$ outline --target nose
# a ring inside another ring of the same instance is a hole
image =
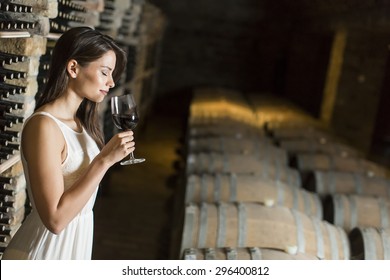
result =
[[[112,76],[110,74],[109,78],[110,77],[107,83],[107,85],[110,87],[108,88],[113,88],[115,85],[115,83]]]

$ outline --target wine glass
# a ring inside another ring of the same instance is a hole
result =
[[[133,130],[137,125],[139,118],[137,113],[137,109],[136,104],[134,98],[132,94],[127,94],[120,96],[115,96],[111,98],[111,110],[113,121],[115,125],[118,129],[124,130]],[[146,160],[143,158],[135,158],[132,151],[129,156],[129,159],[124,161],[120,162],[121,165],[126,165],[144,162]]]

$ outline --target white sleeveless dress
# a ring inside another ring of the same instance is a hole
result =
[[[28,173],[28,164],[23,156],[23,151],[21,151],[21,156],[27,184],[27,191],[32,204],[32,211],[24,221],[19,229],[11,240],[4,253],[2,259],[45,259],[56,260],[54,259],[70,260],[91,259],[93,240],[93,207],[96,199],[97,189],[88,202],[78,215],[74,218],[64,230],[57,235],[52,233],[44,226],[36,209],[31,192]],[[62,169],[65,189],[69,188],[80,176],[99,152],[98,146],[95,142],[87,133],[84,128],[81,133],[76,132],[55,117],[45,112],[37,112],[30,117],[25,123],[35,115],[44,115],[51,118],[57,123],[63,134],[67,145],[67,155],[62,165]]]

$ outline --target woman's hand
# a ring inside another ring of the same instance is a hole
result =
[[[117,162],[121,160],[135,150],[135,144],[132,130],[127,131],[121,132],[113,136],[107,144],[103,148],[98,156],[99,157],[110,166],[114,165]]]

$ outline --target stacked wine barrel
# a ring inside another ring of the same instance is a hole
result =
[[[366,196],[362,202],[356,197],[342,197],[331,200],[330,205],[337,205],[346,216],[351,212],[351,204],[345,205],[340,202],[353,200],[356,211],[352,217],[328,218],[337,210],[329,211],[327,190],[338,188],[333,185],[327,186],[326,181],[316,181],[325,172],[337,172],[347,175],[352,171],[333,169],[324,170],[313,164],[307,169],[295,163],[301,155],[323,155],[358,160],[365,163],[365,173],[362,168],[353,173],[356,183],[358,176],[364,176],[359,186],[359,199],[368,180],[376,180],[386,187],[375,192],[378,196],[388,194],[388,186],[385,177],[386,169],[363,158],[360,152],[338,139],[318,121],[289,103],[266,95],[244,95],[238,92],[219,88],[201,88],[195,90],[191,104],[185,146],[185,164],[183,170],[183,204],[180,224],[181,242],[174,251],[177,258],[192,259],[347,259],[358,258],[354,247],[363,244],[362,239],[367,240],[366,227],[385,227],[388,210],[386,197]],[[373,239],[387,242],[386,231],[378,229]],[[348,237],[352,229],[360,230],[361,234],[354,233],[354,245]],[[378,250],[377,258],[385,258],[384,250]],[[376,218],[366,219],[371,215],[383,215]]]
[[[267,133],[279,146],[287,151],[290,162],[290,166],[297,169],[301,175],[303,188],[320,196],[323,204],[324,220],[344,229],[349,236],[351,247],[351,259],[389,259],[390,247],[390,237],[388,229],[390,225],[390,180],[389,169],[366,158],[364,154],[343,141],[318,121],[308,118],[296,118],[292,122],[290,117],[275,119],[264,117]],[[258,115],[264,114],[264,98],[252,95],[251,99]],[[277,101],[273,99],[274,109],[279,110],[285,105],[279,105]]]
[[[8,0],[0,2],[0,256],[30,210],[30,206],[26,189],[26,181],[24,175],[19,153],[20,143],[20,133],[24,122],[34,111],[36,97],[41,94],[46,84],[47,75],[49,70],[52,51],[59,37],[70,28],[78,26],[86,26],[93,27],[110,36],[127,52],[131,54],[127,68],[123,75],[121,81],[117,82],[115,90],[110,95],[122,95],[127,88],[133,88],[134,75],[129,75],[137,67],[144,69],[145,54],[140,56],[136,50],[143,47],[140,39],[141,35],[146,36],[153,32],[147,28],[141,28],[142,25],[151,25],[145,22],[143,6],[148,5],[143,1],[115,0],[88,0],[84,1],[60,0]],[[101,120],[108,119],[109,127],[104,126],[104,133],[113,128],[111,117],[105,114],[108,106],[105,102],[100,107]],[[148,54],[149,63],[158,59],[155,55]],[[142,106],[141,102],[141,92],[136,92],[138,104]],[[109,132],[107,138],[113,134]],[[161,39],[160,35],[156,41]]]

